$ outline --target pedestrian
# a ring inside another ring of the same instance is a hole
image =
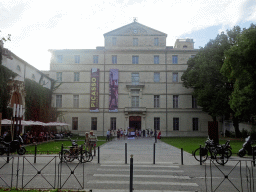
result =
[[[124,140],[127,135],[127,132],[125,128],[124,131]]]
[[[120,137],[120,130],[118,128],[117,133],[117,138],[119,141]]]
[[[111,140],[110,139],[110,129],[108,129],[107,134],[106,142],[107,141]]]
[[[159,131],[158,134],[157,139],[161,139],[161,131]]]
[[[89,151],[89,133],[87,132],[85,132],[85,150]]]
[[[120,132],[121,139],[123,136],[123,131],[121,127]]]
[[[89,140],[89,150],[91,154],[92,152],[92,148],[94,148],[94,156],[96,156],[96,146],[97,138],[94,134],[93,131],[90,131]]]

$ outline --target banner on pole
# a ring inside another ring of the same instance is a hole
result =
[[[92,68],[91,71],[91,78],[90,83],[91,81],[90,88],[90,112],[99,112],[99,69],[95,68]]]
[[[109,112],[118,112],[118,71],[119,73],[118,69],[110,69],[109,76]]]

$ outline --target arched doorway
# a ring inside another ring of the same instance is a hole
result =
[[[135,128],[135,130],[141,130],[141,116],[130,116],[129,119],[129,127],[131,128]]]
[[[15,91],[16,92],[13,92],[11,100],[11,107],[15,106],[13,105],[16,104],[22,104],[21,97],[20,93],[19,93]]]

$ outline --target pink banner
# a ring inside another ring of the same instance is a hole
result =
[[[90,111],[93,112],[99,112],[99,69],[96,68],[92,68],[91,71],[91,77],[90,94]]]
[[[109,111],[112,112],[118,112],[118,69],[110,69],[109,78]]]

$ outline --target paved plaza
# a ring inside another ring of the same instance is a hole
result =
[[[4,181],[0,179],[0,186],[12,185],[12,187],[37,188],[54,188],[74,189],[83,189],[86,191],[92,190],[94,192],[128,192],[130,180],[130,155],[133,155],[133,182],[134,192],[185,192],[206,191],[206,185],[210,189],[210,181],[209,162],[201,166],[194,158],[191,153],[183,152],[183,166],[181,162],[181,150],[158,140],[155,146],[155,164],[153,164],[153,153],[155,138],[149,138],[123,139],[110,141],[101,146],[99,159],[101,163],[98,163],[98,150],[92,162],[81,164],[76,160],[70,163],[59,163],[59,157],[55,155],[38,155],[36,163],[34,163],[34,156],[20,156],[10,160],[10,164],[5,164],[5,158],[0,156],[0,161],[1,167],[0,172],[0,176]],[[214,181],[213,185],[216,186],[224,179],[221,171],[215,170],[214,177]],[[229,161],[228,164],[220,168],[227,174],[232,170],[236,162]],[[229,179],[234,180],[236,184],[239,179],[239,165],[234,175],[229,175]],[[225,182],[220,191],[230,191],[230,188],[234,188],[229,182]],[[125,143],[127,143],[127,165],[125,162]],[[230,158],[237,160],[237,157]],[[10,174],[13,169],[13,176]],[[12,177],[13,183],[10,183]]]

